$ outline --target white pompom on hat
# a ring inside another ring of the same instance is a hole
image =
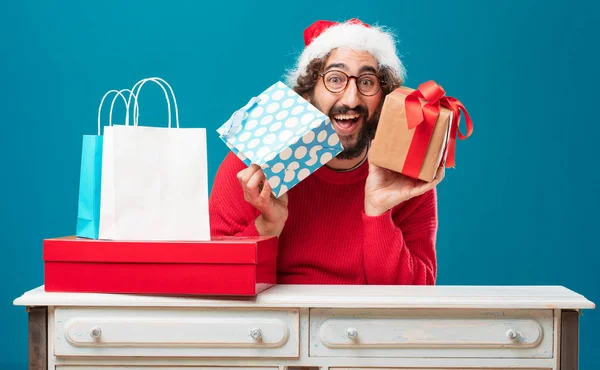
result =
[[[367,51],[377,59],[380,67],[386,67],[392,70],[403,81],[405,77],[405,69],[396,52],[396,47],[393,34],[384,28],[370,25],[354,18],[342,23],[320,20],[315,22],[304,30],[304,40],[305,48],[298,59],[296,67],[287,73],[287,83],[292,88],[296,86],[298,77],[306,74],[307,65],[314,59],[323,57],[336,48],[345,47],[358,51]]]

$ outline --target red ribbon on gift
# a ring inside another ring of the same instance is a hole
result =
[[[408,127],[410,129],[416,128],[413,137],[402,171],[406,175],[417,178],[420,172],[435,125],[440,112],[440,107],[445,107],[452,111],[452,118],[449,141],[446,149],[447,151],[446,167],[451,167],[455,166],[455,158],[456,136],[463,140],[467,138],[472,134],[473,128],[471,119],[463,104],[453,97],[445,96],[445,92],[442,87],[434,81],[427,81],[405,97],[405,108]],[[467,134],[463,135],[460,131],[459,126],[461,111],[464,113],[467,127]],[[426,102],[422,107],[420,99],[422,99]]]

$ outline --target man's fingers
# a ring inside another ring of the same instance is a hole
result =
[[[411,197],[418,196],[423,194],[431,190],[437,186],[442,180],[444,178],[445,172],[444,168],[440,167],[437,171],[434,180],[430,182],[425,182],[421,185],[411,189]]]
[[[246,184],[246,188],[254,194],[255,192],[258,196],[259,190],[259,185],[264,181],[265,177],[263,171],[259,169],[253,173]]]
[[[237,176],[243,191],[245,200],[252,205],[262,213],[269,212],[270,208],[271,197],[273,197],[272,188],[261,168],[257,165],[253,164],[252,165],[238,173]],[[280,198],[280,200],[287,205],[287,193]]]
[[[237,175],[239,182],[244,188],[250,179],[260,168],[258,165],[252,164],[252,165],[245,169],[239,172]]]
[[[259,195],[258,186],[260,184],[261,178],[260,180],[261,174],[264,178],[264,175],[258,166],[253,164],[247,168],[241,171],[237,175],[238,179],[241,185],[245,200],[250,203],[254,205],[256,202]]]
[[[265,180],[261,191],[260,196],[262,201],[269,201],[270,195],[271,197],[272,188],[269,182]]]
[[[238,179],[241,185],[243,190],[246,191],[248,182],[249,182],[253,175],[257,172],[257,168],[253,166],[251,166],[241,171],[237,174]]]
[[[247,168],[243,170],[239,172],[238,171],[237,177],[240,184],[244,188],[249,179],[252,174],[252,172],[250,168]]]

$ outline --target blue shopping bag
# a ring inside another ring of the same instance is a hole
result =
[[[98,239],[99,231],[100,209],[101,176],[102,162],[102,147],[103,137],[99,135],[83,135],[80,177],[77,225],[76,236],[85,238]]]
[[[112,112],[116,97],[121,96],[125,102],[127,115],[129,111],[128,100],[123,96],[123,92],[132,92],[126,89],[121,91],[113,90],[108,91],[102,98],[98,112],[98,135],[83,135],[82,145],[78,207],[78,211],[76,229],[76,236],[81,238],[98,239],[99,235],[100,221],[100,210],[101,188],[102,171],[103,137],[101,134],[101,125],[100,121],[102,106],[107,96],[113,93],[116,94],[111,104],[109,123],[112,127]]]
[[[277,198],[284,194],[339,154],[344,149],[328,117],[308,101],[282,82],[278,81],[256,96],[250,99],[245,106],[235,111],[230,118],[217,131],[224,142],[246,165],[256,164],[261,167],[272,189],[272,193]]]

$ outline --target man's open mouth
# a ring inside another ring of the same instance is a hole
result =
[[[337,127],[342,134],[348,134],[354,131],[356,124],[359,122],[361,115],[357,113],[353,114],[338,114],[333,116],[333,122]]]

